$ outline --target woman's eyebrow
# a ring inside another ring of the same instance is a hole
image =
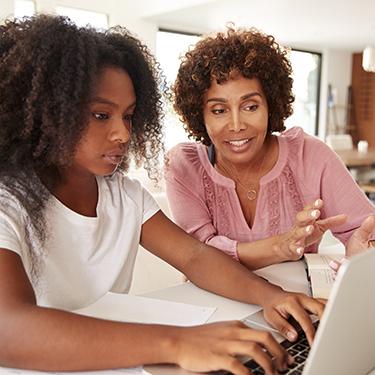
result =
[[[227,100],[224,98],[211,98],[207,100],[206,103],[213,101],[217,102],[221,102],[225,103]]]
[[[240,98],[241,100],[245,100],[250,98],[254,96],[258,96],[262,97],[263,96],[259,93],[257,92],[253,92],[255,93],[247,94],[245,95]]]
[[[255,92],[253,93],[247,94],[239,98],[242,100],[245,100],[250,98],[254,96],[258,96],[262,97],[261,93]],[[223,103],[227,102],[227,99],[223,98],[211,98],[207,100],[206,103],[213,101],[216,102],[221,102]]]

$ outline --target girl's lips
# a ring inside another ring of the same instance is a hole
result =
[[[103,157],[111,164],[118,164],[122,161],[124,154],[107,154]]]

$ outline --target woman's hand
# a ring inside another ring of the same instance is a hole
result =
[[[360,253],[372,247],[372,245],[369,240],[372,233],[375,229],[375,216],[370,216],[365,219],[361,226],[354,232],[349,241],[346,247],[346,255],[349,257],[356,254]]]
[[[340,262],[334,261],[332,260],[329,264],[330,268],[335,272],[332,277],[336,280],[337,273],[341,265],[345,262],[349,260],[349,257],[367,250],[374,245],[373,241],[369,241],[370,236],[375,229],[375,217],[370,216],[362,223],[361,227],[356,230],[351,237],[346,248],[346,256],[342,258]]]
[[[227,370],[236,375],[249,374],[249,370],[238,361],[234,356],[241,355],[252,357],[257,363],[261,365],[267,374],[276,374],[276,368],[280,371],[285,371],[288,365],[293,363],[293,357],[281,346],[276,341],[270,332],[255,330],[238,321],[206,324],[202,326],[172,329],[175,333],[175,337],[170,341],[171,351],[174,355],[173,362],[188,370],[196,372],[204,372],[222,370]],[[274,363],[270,357],[263,349],[266,349],[274,358]]]
[[[323,299],[315,299],[308,297],[302,293],[294,293],[282,291],[278,291],[272,296],[270,295],[263,307],[264,318],[286,338],[290,341],[295,341],[297,338],[297,332],[293,326],[287,321],[291,315],[299,324],[305,333],[309,343],[311,346],[315,335],[315,331],[309,314],[314,314],[321,318],[327,301]]]
[[[296,260],[302,257],[305,247],[315,242],[321,238],[327,230],[337,227],[345,223],[347,219],[347,215],[339,215],[324,219],[325,220],[318,220],[320,216],[320,210],[323,206],[323,202],[320,198],[314,202],[309,204],[301,211],[296,216],[296,221],[293,227],[287,232],[281,236],[281,241],[280,248],[286,259],[284,260]]]
[[[340,262],[339,262],[332,260],[329,264],[330,268],[334,271],[334,275],[333,273],[332,277],[336,281],[337,273],[341,265],[345,263],[345,262],[349,260],[348,257],[343,257]]]

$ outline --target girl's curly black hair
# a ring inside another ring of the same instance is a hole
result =
[[[181,118],[189,137],[206,145],[210,145],[211,141],[205,128],[203,116],[203,100],[205,92],[210,88],[213,79],[219,84],[235,78],[240,74],[249,79],[255,78],[259,79],[266,97],[270,115],[268,125],[268,133],[285,131],[284,121],[293,113],[292,105],[294,98],[292,91],[293,78],[291,78],[292,70],[290,62],[287,56],[288,50],[282,48],[275,40],[273,36],[264,34],[255,28],[240,28],[236,30],[232,24],[228,24],[226,32],[219,32],[215,34],[208,34],[183,56],[176,80],[173,89],[174,109]]]
[[[7,20],[0,28],[0,180],[4,193],[0,198],[3,205],[9,195],[15,196],[25,213],[25,219],[29,224],[26,237],[32,254],[31,232],[36,232],[42,243],[45,237],[44,209],[55,188],[64,183],[64,167],[73,161],[76,145],[87,128],[89,116],[89,106],[99,72],[106,66],[122,67],[129,75],[134,86],[137,102],[133,118],[129,153],[138,167],[142,165],[148,172],[150,178],[158,179],[160,154],[164,154],[163,135],[161,122],[163,110],[160,89],[166,87],[164,79],[153,56],[145,45],[124,28],[118,26],[103,32],[89,27],[79,28],[66,17],[41,14],[20,20]],[[119,165],[118,170],[126,170],[129,162],[128,158]]]

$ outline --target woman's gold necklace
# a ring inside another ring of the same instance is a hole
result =
[[[225,166],[224,171],[231,176],[234,181],[238,184],[240,185],[240,186],[246,193],[247,198],[252,201],[256,199],[258,195],[259,194],[255,191],[255,187],[252,189],[247,190],[236,177],[227,166],[223,161],[220,154],[220,158],[221,164]],[[263,159],[258,174],[257,178],[256,183],[257,184],[260,178],[267,152],[267,146],[265,143],[265,151]]]

